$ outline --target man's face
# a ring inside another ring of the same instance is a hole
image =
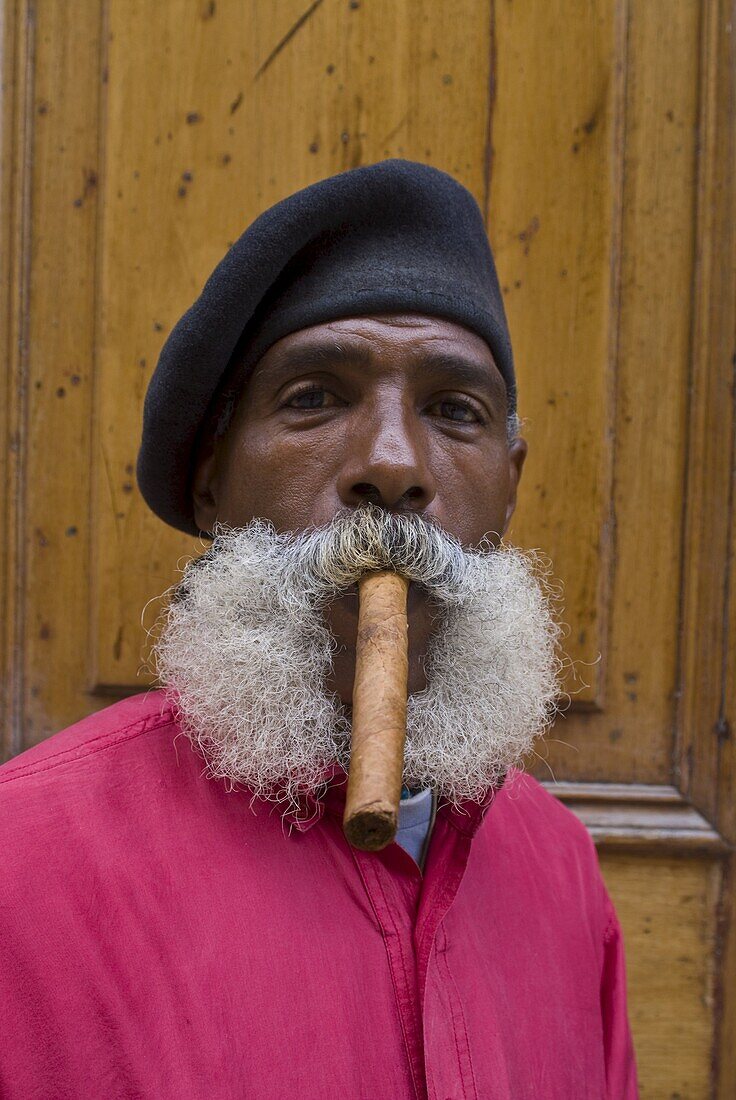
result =
[[[449,321],[409,314],[345,319],[304,329],[279,340],[261,359],[247,383],[226,435],[200,457],[193,485],[196,521],[202,530],[211,530],[216,521],[237,528],[258,517],[271,521],[278,530],[296,532],[328,523],[339,511],[370,502],[392,511],[420,511],[469,547],[487,536],[496,545],[510,522],[526,450],[523,439],[507,444],[507,401],[505,385],[487,345],[479,336]],[[347,593],[328,608],[328,623],[338,643],[331,686],[347,704],[351,701],[357,622],[357,598]],[[416,693],[424,687],[423,662],[432,628],[431,610],[421,590],[409,590],[409,690]]]

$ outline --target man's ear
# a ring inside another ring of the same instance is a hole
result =
[[[191,485],[194,520],[201,532],[211,533],[217,518],[217,505],[215,491],[216,457],[215,439],[211,437],[200,445],[195,462],[195,467]]]
[[[519,483],[528,450],[527,441],[518,436],[509,446],[509,491],[503,535],[505,535],[515,510]]]

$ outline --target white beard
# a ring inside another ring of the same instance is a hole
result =
[[[250,790],[255,796],[293,807],[305,793],[319,794],[326,770],[337,762],[347,770],[350,752],[350,720],[338,698],[325,689],[335,647],[321,609],[368,570],[392,567],[426,589],[437,617],[436,630],[425,662],[427,689],[409,698],[403,783],[413,789],[434,788],[446,801],[479,800],[522,760],[553,719],[559,692],[558,628],[551,613],[549,589],[532,556],[514,548],[483,546],[468,552],[436,525],[414,515],[395,515],[370,506],[339,515],[329,526],[299,535],[277,534],[270,525],[257,519],[239,530],[218,529],[212,547],[188,568],[170,603],[156,652],[158,673],[176,707],[182,727],[207,760],[209,775]]]

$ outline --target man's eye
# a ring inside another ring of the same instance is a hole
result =
[[[310,387],[294,394],[286,401],[287,407],[301,409],[319,409],[327,407],[335,403],[334,397],[321,387]]]
[[[446,399],[436,402],[430,408],[430,412],[443,418],[459,423],[478,423],[480,418],[474,407],[468,403],[455,400]]]

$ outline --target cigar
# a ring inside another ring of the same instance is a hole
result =
[[[407,580],[394,572],[367,573],[359,582],[359,612],[353,704],[351,755],[343,827],[346,838],[353,847],[366,851],[378,851],[390,843],[396,835],[402,781],[406,727],[408,668]]]

